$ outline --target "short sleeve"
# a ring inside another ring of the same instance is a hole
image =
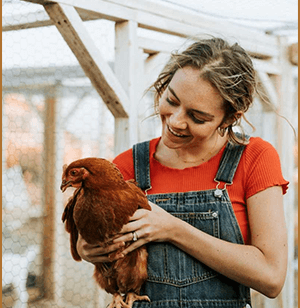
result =
[[[122,174],[124,178],[124,180],[129,180],[134,179],[134,171],[133,160],[132,149],[130,149],[118,155],[113,161],[114,165],[115,164]]]
[[[260,191],[264,190],[269,187],[276,186],[281,186],[284,195],[287,191],[289,182],[284,179],[282,173],[280,159],[278,154],[275,148],[269,143],[265,141],[260,138],[251,138],[249,144],[245,150],[246,177],[245,181],[246,185],[246,199],[247,199]],[[251,143],[251,139],[253,139]]]

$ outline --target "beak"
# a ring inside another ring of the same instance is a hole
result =
[[[61,184],[60,188],[62,191],[63,192],[69,187],[72,185],[71,181],[69,181],[63,180]]]

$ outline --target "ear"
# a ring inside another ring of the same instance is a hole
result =
[[[87,169],[83,168],[80,169],[84,172],[83,173],[82,178],[84,179],[89,175],[89,171]]]
[[[243,113],[242,111],[238,111],[231,116],[224,120],[222,124],[221,123],[220,128],[226,128],[231,125],[235,122],[242,117]]]

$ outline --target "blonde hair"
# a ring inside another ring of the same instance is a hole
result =
[[[247,144],[244,132],[240,138],[234,134],[232,127],[238,125],[243,130],[240,124],[241,119],[235,117],[236,112],[242,111],[244,120],[253,127],[243,115],[249,108],[253,102],[253,96],[256,91],[255,71],[251,59],[244,49],[237,44],[230,45],[221,38],[214,38],[199,40],[190,45],[185,51],[172,53],[170,59],[159,76],[152,86],[155,90],[154,105],[157,113],[160,98],[178,69],[188,66],[199,69],[200,73],[200,77],[210,82],[218,91],[224,100],[224,106],[225,115],[222,123],[230,120],[231,124],[226,128],[228,132],[229,141],[238,144]]]

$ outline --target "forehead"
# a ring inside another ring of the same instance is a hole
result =
[[[201,72],[199,69],[190,67],[183,67],[185,68],[178,69],[174,75],[169,85],[175,92],[179,99],[183,102],[185,101],[202,103],[206,102],[206,104],[212,104],[219,108],[223,107],[223,99],[216,88],[208,81],[202,78],[201,77]]]

